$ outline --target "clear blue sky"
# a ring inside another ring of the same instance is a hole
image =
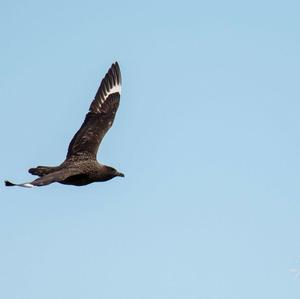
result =
[[[32,180],[27,168],[39,165],[55,165],[63,162],[69,141],[81,124],[100,81],[112,62],[119,61],[123,77],[123,90],[120,107],[113,127],[107,135],[101,147],[100,160],[125,173],[126,177],[78,188],[56,184],[41,188],[30,189],[1,187],[0,210],[0,297],[7,299],[91,299],[265,299],[300,298],[300,281],[292,271],[300,270],[300,174],[300,39],[299,1],[151,1],[55,1],[1,1],[0,16],[1,178],[19,182]]]

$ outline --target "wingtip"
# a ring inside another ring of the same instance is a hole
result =
[[[118,78],[119,84],[122,85],[122,79],[120,67],[118,62],[116,60],[114,64],[113,62],[113,66],[114,66],[116,70],[118,75],[117,74]]]
[[[5,182],[5,186],[14,186],[16,185],[7,180],[3,181]]]
[[[20,187],[31,188],[36,186],[30,183],[16,184],[15,184],[11,182],[6,180],[7,181],[3,181],[5,182],[5,186],[9,186],[7,187],[14,186],[18,186]]]

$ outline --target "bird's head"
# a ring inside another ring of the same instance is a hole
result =
[[[122,173],[118,171],[114,168],[109,166],[106,166],[106,168],[109,174],[110,174],[112,178],[117,176],[121,177],[125,177],[126,176]]]
[[[126,176],[122,173],[117,171],[116,171],[115,176],[124,177]]]

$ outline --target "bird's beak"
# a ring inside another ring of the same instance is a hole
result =
[[[117,176],[124,177],[126,176],[122,173],[118,172],[117,175]]]

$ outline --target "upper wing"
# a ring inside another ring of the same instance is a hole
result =
[[[119,66],[117,62],[115,62],[108,71],[101,83],[93,101],[90,106],[89,110],[81,127],[70,142],[67,155],[67,159],[74,156],[86,156],[90,158],[96,159],[97,152],[102,139],[113,123],[119,104],[121,92],[121,75]]]

